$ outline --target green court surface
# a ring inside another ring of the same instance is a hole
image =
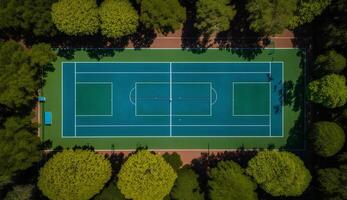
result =
[[[200,54],[180,49],[148,49],[136,50],[132,49],[116,50],[109,49],[111,56],[96,60],[89,57],[90,50],[76,50],[73,59],[60,58],[54,63],[55,71],[48,74],[47,81],[42,93],[48,99],[42,106],[42,112],[52,112],[53,123],[49,126],[42,125],[42,140],[51,140],[54,148],[59,145],[66,147],[92,145],[98,150],[133,149],[139,146],[147,146],[151,149],[209,149],[264,148],[270,147],[297,150],[304,149],[304,113],[302,97],[293,95],[304,91],[301,87],[303,83],[304,51],[297,49],[269,49],[257,50],[258,55],[251,59],[244,59],[238,50],[209,49]],[[242,55],[250,55],[255,49],[242,49]],[[100,50],[94,50],[96,54]]]

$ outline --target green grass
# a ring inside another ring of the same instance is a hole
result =
[[[139,146],[147,146],[151,149],[232,149],[243,147],[248,148],[266,148],[270,146],[276,148],[284,147],[293,150],[300,150],[304,149],[304,115],[302,107],[303,103],[303,69],[305,54],[299,49],[276,49],[275,51],[268,49],[262,50],[258,49],[226,50],[210,49],[203,52],[195,52],[178,49],[144,49],[140,50],[128,49],[122,50],[75,50],[74,57],[69,61],[97,61],[96,57],[106,56],[99,61],[131,61],[135,62],[168,61],[192,61],[190,62],[199,61],[247,61],[251,57],[255,57],[250,61],[283,61],[285,72],[285,108],[284,123],[285,137],[281,138],[239,138],[235,137],[231,138],[108,138],[104,139],[100,138],[87,139],[75,138],[66,139],[61,138],[61,62],[68,59],[61,57],[54,63],[55,71],[48,74],[46,84],[43,89],[43,94],[47,99],[42,111],[48,111],[52,112],[53,118],[53,124],[50,126],[43,126],[42,140],[51,140],[53,144],[53,148],[59,145],[65,147],[72,147],[76,145],[91,145],[100,150],[127,149],[133,149]]]
[[[235,115],[270,115],[269,111],[270,103],[269,93],[270,85],[267,83],[258,84],[250,83],[245,83],[239,84],[235,83],[234,86],[234,107],[233,105]]]

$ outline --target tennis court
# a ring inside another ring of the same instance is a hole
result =
[[[62,88],[61,95],[62,104],[61,109],[61,137],[66,138],[72,138],[135,137],[227,137],[284,137],[283,94],[284,62],[195,62],[62,62],[61,79]]]

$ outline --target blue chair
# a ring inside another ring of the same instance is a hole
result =
[[[45,125],[51,125],[52,123],[52,113],[50,112],[46,112],[45,111],[44,120]]]

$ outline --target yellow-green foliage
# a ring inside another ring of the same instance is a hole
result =
[[[334,122],[323,121],[319,121],[315,123],[314,123],[311,131],[310,132],[310,137],[312,141],[312,146],[315,153],[323,157],[329,157],[334,155],[340,151],[343,147],[345,142],[345,136],[344,131],[339,125]]]
[[[52,19],[57,28],[61,31],[69,35],[92,35],[98,32],[99,26],[100,25],[98,13],[98,8],[95,0],[60,0],[60,1],[52,5]]]
[[[120,190],[125,196],[127,199],[140,200],[162,200],[165,196],[169,194],[177,176],[171,166],[159,155],[153,154],[145,150],[142,150],[131,156],[127,160],[122,167],[118,175],[118,182],[117,184]]]
[[[259,154],[250,160],[246,172],[253,177],[260,187],[273,196],[300,196],[306,189],[309,185],[311,178],[310,172],[307,170],[303,162],[300,158],[293,154],[288,152],[268,151],[265,151],[257,153]]]
[[[210,178],[208,184],[211,189],[210,192],[210,198],[213,200],[258,200],[257,195],[255,191],[258,186],[252,181],[251,177],[247,176],[244,169],[239,165],[233,161],[220,161],[216,167],[211,169]]]
[[[309,100],[313,101],[313,102],[321,104],[326,107],[328,108],[332,108],[341,107],[345,105],[347,101],[347,93],[346,78],[342,75],[333,74],[329,74],[319,79],[311,81],[308,85],[308,96]]]
[[[46,163],[40,171],[38,186],[45,196],[52,200],[88,200],[100,191],[111,176],[111,164],[103,155],[97,154],[91,151],[83,150],[66,150],[57,154]]]
[[[105,0],[101,5],[99,9],[100,18],[101,22],[101,26],[100,24],[102,34],[108,37],[119,38],[131,34],[135,32],[138,25],[138,15],[136,11],[132,6],[127,0]]]

